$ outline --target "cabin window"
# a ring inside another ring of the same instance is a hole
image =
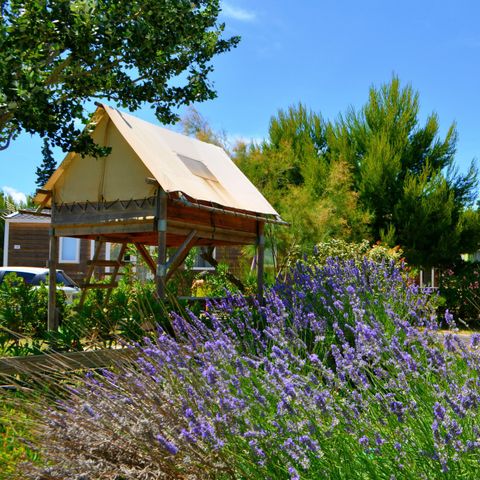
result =
[[[192,269],[197,270],[215,270],[215,267],[205,260],[201,255],[202,253],[206,251],[208,247],[198,247],[197,249],[193,267],[192,268]],[[216,249],[214,249],[213,252],[213,258],[216,259]]]
[[[59,246],[59,263],[80,263],[80,239],[76,238],[64,237],[60,237]]]

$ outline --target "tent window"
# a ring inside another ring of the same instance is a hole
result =
[[[178,154],[178,156],[185,166],[189,169],[191,173],[199,177],[209,180],[213,181],[218,182],[217,178],[214,175],[203,162],[199,161],[183,155]]]
[[[80,239],[76,238],[64,237],[60,237],[59,248],[59,263],[80,263]]]

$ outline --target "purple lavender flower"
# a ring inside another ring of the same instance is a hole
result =
[[[292,466],[289,466],[288,468],[288,472],[290,475],[290,480],[300,480],[300,477],[297,470]]]
[[[473,349],[477,349],[480,344],[480,334],[476,333],[473,333],[470,338],[470,347]]]
[[[436,419],[441,421],[444,420],[445,416],[446,410],[439,402],[436,402],[433,409],[434,413]]]
[[[360,437],[358,441],[359,441],[360,445],[365,446],[365,447],[369,445],[370,442],[368,437],[367,436],[363,436],[361,437]]]
[[[165,450],[172,455],[176,455],[178,453],[178,449],[173,442],[167,440],[163,435],[159,434],[157,434],[155,438],[156,438],[158,442]]]

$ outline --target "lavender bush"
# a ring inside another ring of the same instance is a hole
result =
[[[145,340],[137,359],[127,368],[90,376],[70,388],[66,398],[43,410],[38,431],[39,445],[46,467],[25,467],[24,478],[95,480],[108,479],[386,479],[477,478],[480,458],[478,357],[475,349],[480,338],[474,335],[470,349],[463,345],[453,333],[439,337],[431,297],[404,283],[399,271],[390,263],[330,261],[323,267],[299,264],[286,281],[271,288],[262,306],[233,295],[213,305],[200,317],[172,317],[175,337],[160,332],[156,341]]]

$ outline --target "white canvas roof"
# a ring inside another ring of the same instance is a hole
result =
[[[154,177],[166,192],[181,192],[195,200],[204,201],[235,209],[270,215],[278,215],[270,204],[220,147],[169,130],[106,106],[100,106],[94,116],[96,126],[92,135],[96,143],[112,147],[112,153],[104,159],[84,158],[76,154],[69,154],[44,187],[47,191],[54,189],[56,201],[68,203],[73,202],[126,200],[132,198],[143,198],[153,195],[153,187],[145,182],[145,177]],[[41,193],[34,199],[40,204],[46,197]]]

